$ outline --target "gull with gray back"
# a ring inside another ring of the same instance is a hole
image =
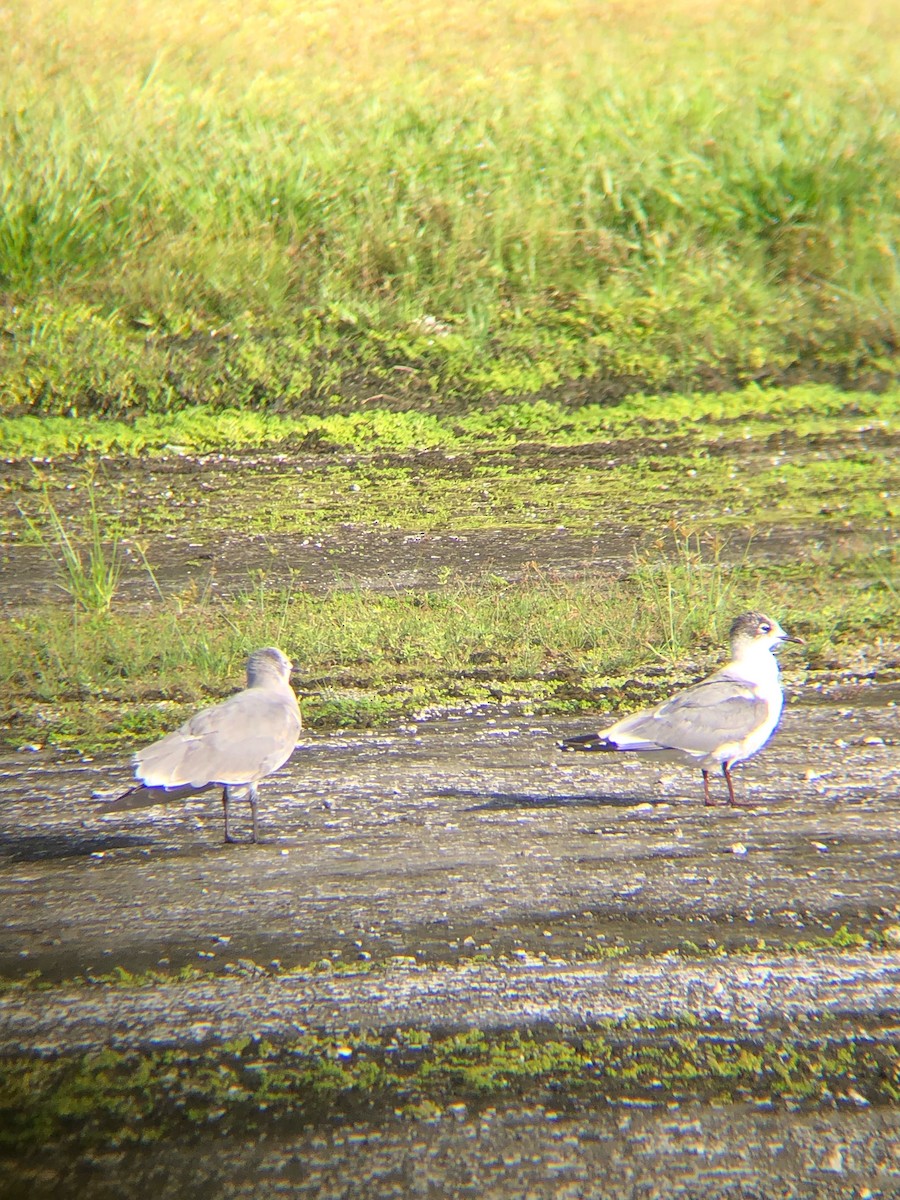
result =
[[[783,696],[774,650],[783,642],[803,642],[800,638],[789,636],[776,621],[759,612],[748,612],[736,618],[730,628],[731,660],[712,676],[678,693],[655,708],[635,713],[600,731],[568,739],[560,745],[563,750],[631,753],[663,762],[676,762],[700,767],[703,773],[705,804],[710,805],[709,771],[720,766],[728,787],[730,805],[736,805],[731,768],[759,751],[773,734],[782,712]]]
[[[133,755],[133,762],[138,785],[107,806],[107,810],[122,810],[185,798],[215,787],[222,787],[226,842],[232,842],[229,814],[230,801],[246,793],[251,805],[254,844],[258,839],[258,799],[256,783],[283,766],[295,749],[302,727],[299,705],[289,682],[292,664],[280,650],[270,647],[252,652],[247,662],[247,687],[220,704],[202,710],[170,734]]]

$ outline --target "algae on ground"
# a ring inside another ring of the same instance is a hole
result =
[[[287,1123],[294,1128],[335,1118],[440,1112],[452,1103],[540,1102],[552,1093],[556,1104],[642,1098],[655,1102],[693,1097],[723,1101],[748,1098],[831,1104],[848,1095],[871,1104],[900,1102],[900,1049],[888,1033],[867,1028],[851,1034],[827,1023],[798,1031],[787,1029],[701,1031],[688,1019],[655,1023],[644,1029],[608,1021],[590,1029],[502,1033],[473,1030],[447,1036],[400,1028],[388,1035],[304,1035],[284,1045],[250,1036],[207,1048],[130,1051],[105,1050],[50,1058],[24,1054],[6,1057],[0,1091],[0,1148],[7,1153],[70,1148],[80,1152],[199,1133],[214,1122],[219,1135],[261,1133]]]
[[[610,520],[642,530],[671,519],[705,526],[770,525],[814,518],[825,526],[855,519],[886,525],[896,518],[898,471],[891,435],[900,409],[900,392],[852,394],[821,386],[768,391],[753,387],[732,395],[636,396],[617,406],[512,403],[449,417],[375,410],[348,416],[276,417],[258,413],[199,410],[138,418],[131,424],[87,418],[0,419],[0,449],[13,460],[42,459],[19,483],[21,509],[33,523],[41,520],[40,488],[63,513],[77,518],[83,498],[65,456],[76,453],[104,456],[90,477],[113,532],[133,536],[189,531],[193,537],[219,530],[317,536],[352,526],[424,532],[496,528],[592,533]],[[181,473],[155,475],[147,454],[187,464]],[[249,450],[268,452],[262,463]],[[188,455],[209,454],[196,465]]]
[[[823,383],[763,389],[755,384],[736,390],[674,394],[633,391],[616,402],[574,404],[548,399],[515,400],[480,408],[475,402],[458,412],[395,410],[370,404],[346,414],[288,414],[240,408],[213,408],[198,404],[173,412],[134,414],[126,420],[97,416],[0,415],[0,455],[9,458],[52,458],[73,454],[130,455],[202,454],[279,447],[375,454],[441,449],[447,451],[508,448],[522,441],[560,447],[610,439],[689,437],[694,445],[712,443],[725,438],[768,437],[782,427],[799,439],[848,431],[888,429],[900,413],[900,393],[894,388],[879,393],[843,390]]]

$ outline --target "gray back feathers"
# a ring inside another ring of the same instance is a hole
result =
[[[715,752],[724,741],[742,741],[765,719],[767,708],[766,702],[754,694],[752,687],[744,681],[733,677],[726,670],[680,692],[654,709],[638,713],[619,722],[604,733],[612,741],[627,744],[629,748],[636,748],[635,743],[645,743],[648,750],[655,747],[677,749],[693,754],[710,754]]]
[[[222,703],[201,711],[163,739],[136,753],[133,760],[137,779],[151,789],[202,788],[212,784],[239,786],[253,784],[279,768],[290,756],[296,746],[302,726],[300,709],[289,681],[291,663],[277,648],[267,648],[253,653],[247,663],[248,687]]]

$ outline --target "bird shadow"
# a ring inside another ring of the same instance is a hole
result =
[[[35,862],[74,859],[105,853],[112,850],[140,848],[154,845],[150,838],[125,835],[62,834],[4,835],[0,840],[0,856],[14,862]]]
[[[645,796],[594,794],[584,794],[566,795],[529,792],[497,792],[486,797],[483,792],[461,789],[446,789],[437,794],[444,798],[479,800],[483,802],[469,805],[466,811],[512,811],[528,809],[615,808],[629,808],[648,803],[655,804],[665,803],[664,799],[649,799]]]

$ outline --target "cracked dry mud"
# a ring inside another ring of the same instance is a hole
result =
[[[685,1014],[733,1032],[828,1020],[891,1040],[900,1014],[900,950],[889,941],[898,915],[900,763],[894,693],[874,686],[836,706],[795,694],[773,742],[739,773],[740,810],[703,808],[699,773],[556,751],[557,740],[585,727],[585,720],[490,717],[418,722],[383,732],[307,736],[288,765],[262,787],[262,844],[223,846],[221,808],[215,793],[183,804],[108,814],[90,793],[128,783],[122,761],[84,761],[48,753],[6,755],[2,762],[0,898],[4,917],[0,967],[7,977],[37,969],[50,978],[190,964],[204,968],[203,978],[174,987],[64,987],[10,992],[3,999],[0,1050],[29,1046],[40,1052],[203,1045],[249,1033],[279,1041],[308,1030],[580,1027],[626,1015],[639,1023]],[[115,1195],[127,1170],[133,1195],[196,1195],[437,1196],[900,1196],[897,1110],[866,1106],[788,1113],[765,1106],[661,1102],[656,1107],[536,1102],[526,1096],[482,1109],[459,1106],[424,1121],[383,1116],[255,1139],[119,1152],[47,1177],[84,1195]],[[886,931],[885,943],[845,949],[796,945],[843,927]],[[703,957],[695,948],[755,946],[761,937],[772,950]]]

